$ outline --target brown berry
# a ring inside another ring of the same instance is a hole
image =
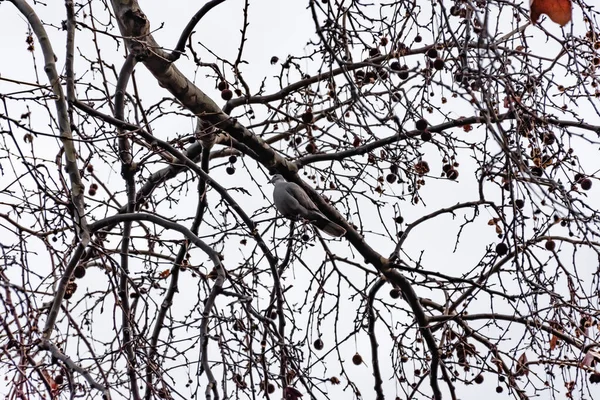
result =
[[[353,364],[358,365],[362,364],[363,360],[361,355],[358,353],[356,353],[352,358],[352,360]]]
[[[446,174],[448,179],[452,180],[456,180],[458,178],[459,174],[459,173],[456,169],[452,168]]]
[[[555,143],[556,138],[553,132],[546,132],[543,137],[543,140],[544,144],[549,145],[551,145]]]
[[[316,145],[312,142],[311,142],[307,144],[305,150],[306,148],[307,153],[313,154],[316,153],[317,149]]]
[[[518,209],[522,209],[524,206],[524,200],[522,199],[516,199],[514,203],[515,205]]]
[[[586,190],[590,190],[592,186],[592,182],[589,178],[585,178],[581,180],[580,184],[582,189],[588,191]]]
[[[322,340],[321,339],[317,339],[313,344],[315,349],[318,350],[322,350],[324,346],[324,344]]]
[[[218,90],[222,91],[228,88],[228,83],[224,81],[220,81],[217,86]]]
[[[507,254],[508,252],[508,247],[505,243],[501,242],[496,247],[496,252],[499,256],[503,256]]]
[[[496,388],[496,392],[498,393],[502,393],[503,392],[503,388],[501,386],[497,386]]]
[[[223,100],[228,101],[233,97],[233,94],[231,90],[229,89],[225,89],[221,91],[221,96]]]
[[[484,380],[484,378],[482,374],[480,374],[476,376],[474,380],[476,382],[474,383],[481,384]]]
[[[428,124],[426,120],[422,118],[415,122],[415,126],[417,130],[419,130],[423,131],[427,128]]]
[[[279,59],[277,56],[272,56],[270,60],[270,64],[273,65],[277,63]]]
[[[399,71],[398,75],[400,79],[404,80],[408,79],[409,75],[408,66],[404,65],[405,66],[402,66],[400,71]]]
[[[307,111],[301,115],[301,117],[302,121],[306,124],[312,123],[313,121],[313,115],[311,111]]]
[[[554,251],[556,247],[556,243],[552,240],[551,239],[546,241],[544,247],[549,251]]]
[[[59,374],[54,377],[54,379],[55,383],[59,385],[60,385],[64,382],[63,375]]]
[[[397,176],[394,174],[391,173],[386,175],[386,181],[391,184],[395,182],[397,180]]]
[[[271,394],[275,391],[275,386],[271,383],[270,382],[267,386],[267,391],[270,395]]]
[[[88,164],[86,167],[86,169],[88,173],[92,173],[94,170],[94,168],[92,164]]]
[[[401,293],[399,289],[395,288],[394,288],[390,290],[390,297],[394,299],[398,299],[399,298]]]
[[[434,48],[430,48],[427,52],[427,56],[430,58],[434,59],[437,58],[438,54],[437,50]]]
[[[233,166],[230,166],[226,167],[226,173],[229,175],[233,175],[235,172],[235,168]]]
[[[432,135],[431,132],[425,130],[425,131],[422,132],[420,136],[421,140],[426,141],[430,141],[432,139]]]
[[[74,271],[74,277],[80,279],[84,277],[86,273],[86,268],[82,266],[77,266]]]
[[[441,70],[444,68],[445,62],[440,58],[436,58],[433,63],[434,68],[437,70]]]

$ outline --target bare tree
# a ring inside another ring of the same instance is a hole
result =
[[[13,79],[10,64],[0,66],[1,191],[0,196],[0,369],[8,399],[108,398],[272,398],[467,398],[479,389],[522,399],[557,394],[588,399],[600,376],[595,367],[599,351],[599,218],[595,175],[598,169],[600,34],[597,8],[591,0],[534,0],[531,11],[512,1],[399,2],[308,1],[289,15],[268,14],[278,3],[220,0],[204,2],[191,18],[159,1],[165,23],[151,21],[137,0],[66,2],[60,13],[43,3],[11,0],[0,7],[22,17],[29,30],[18,54],[30,56],[30,64],[18,66],[26,78]],[[304,219],[289,220],[276,213],[268,180],[273,173],[301,186],[324,216],[347,231],[341,239],[323,235]],[[258,32],[283,46],[297,34],[306,45],[297,54],[260,55],[270,50]],[[282,37],[268,25],[272,20],[291,24],[304,16],[305,26]],[[161,43],[157,38],[166,31],[179,36],[177,43]],[[237,49],[222,45],[235,37]]]

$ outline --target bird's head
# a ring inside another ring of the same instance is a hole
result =
[[[273,184],[280,181],[285,181],[285,180],[282,175],[278,174],[275,174],[269,181],[269,183],[273,183]]]

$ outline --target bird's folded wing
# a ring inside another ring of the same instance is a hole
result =
[[[318,211],[317,206],[313,202],[305,191],[297,184],[292,182],[287,182],[285,188],[286,192],[292,196],[302,207],[308,210]]]

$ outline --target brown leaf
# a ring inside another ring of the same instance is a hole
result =
[[[550,349],[551,351],[555,349],[558,343],[558,337],[554,335],[552,335],[550,342]]]
[[[530,6],[531,20],[535,23],[537,22],[541,14],[546,14],[554,22],[562,26],[566,24],[571,20],[572,8],[571,0],[530,0]]]
[[[527,376],[529,373],[529,369],[527,365],[528,360],[525,353],[522,353],[517,362],[516,375],[519,376],[523,376],[523,375]]]
[[[165,270],[159,273],[159,279],[165,279],[170,276],[170,270],[168,269]]]

